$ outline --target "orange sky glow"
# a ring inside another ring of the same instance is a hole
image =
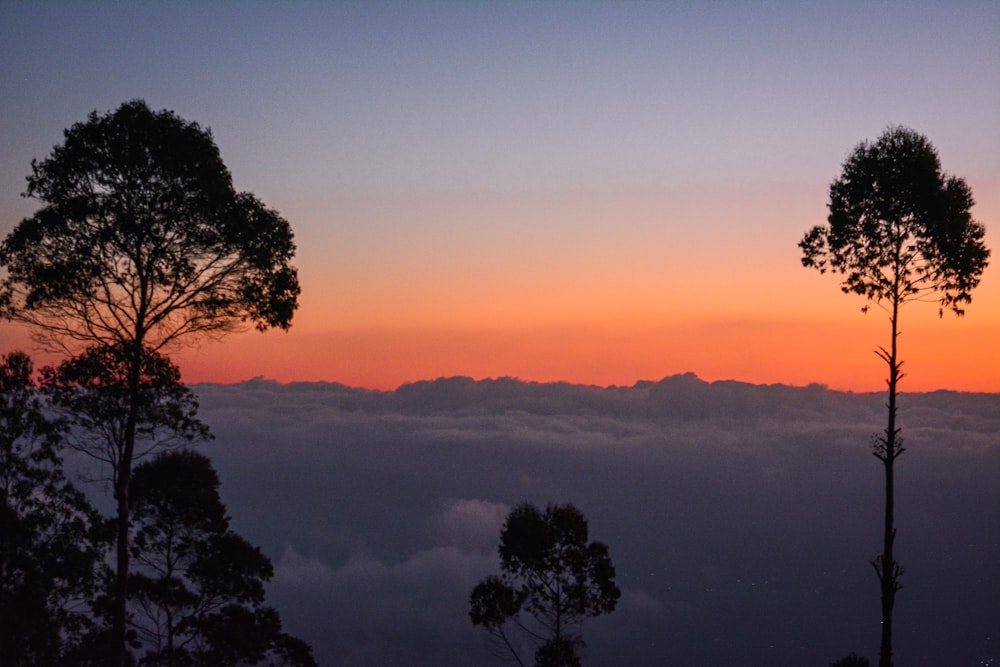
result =
[[[329,238],[321,247],[300,247],[298,264],[304,293],[290,332],[236,333],[219,342],[205,341],[172,351],[187,382],[237,382],[258,376],[281,381],[329,381],[387,391],[407,382],[456,375],[620,386],[691,371],[703,379],[798,385],[821,383],[840,390],[882,391],[886,370],[872,350],[888,342],[888,318],[877,307],[862,315],[862,298],[841,294],[836,277],[801,268],[796,244],[802,233],[825,214],[824,187],[770,187],[616,192],[599,195],[572,192],[552,195],[424,198],[346,203],[341,209],[292,213],[306,228],[316,220],[362,218],[391,226],[394,219],[433,220],[437,230],[420,240],[422,253],[408,252],[419,241],[394,237],[367,248]],[[964,318],[938,316],[935,303],[912,303],[902,311],[900,349],[905,362],[903,390],[1000,391],[1000,288],[994,267],[988,268]],[[1000,219],[995,197],[976,208],[977,219]],[[488,233],[464,231],[461,222],[476,214]],[[616,214],[631,222],[627,230],[601,223]],[[745,222],[737,233],[722,225],[739,214]],[[24,331],[8,327],[5,334],[30,346]],[[574,235],[552,239],[554,229],[574,229]]]
[[[337,381],[348,385],[387,390],[409,381],[464,374],[477,378],[509,376],[543,382],[562,381],[599,385],[630,385],[641,379],[657,380],[667,375],[691,371],[706,381],[732,379],[754,383],[804,385],[815,382],[842,390],[879,391],[884,387],[885,365],[871,352],[879,342],[883,327],[871,326],[872,316],[856,324],[829,321],[772,323],[737,321],[614,330],[588,328],[491,331],[451,331],[411,330],[309,334],[245,334],[220,344],[212,343],[176,355],[188,382],[231,382],[249,379],[248,372],[283,381]],[[995,357],[984,359],[983,354],[994,354],[993,342],[1000,333],[998,325],[958,328],[945,325],[937,333],[927,321],[919,329],[911,327],[901,342],[907,375],[902,387],[909,391],[951,390],[998,392]]]
[[[372,251],[383,256],[374,275],[353,284],[348,276],[366,275],[363,269],[337,263],[302,265],[303,292],[300,312],[290,333],[243,334],[179,354],[189,381],[239,381],[255,374],[284,381],[330,380],[369,388],[392,389],[405,382],[454,375],[624,385],[690,371],[707,380],[732,379],[756,383],[821,384],[844,390],[880,391],[886,372],[872,350],[888,341],[886,314],[876,308],[863,316],[861,299],[840,293],[836,278],[800,267],[796,242],[810,220],[826,213],[822,187],[779,187],[765,190],[619,192],[598,197],[576,193],[526,198],[449,198],[447,204],[397,201],[399,209],[363,210],[357,214],[385,220],[397,215],[435,218],[442,229],[438,244],[424,239],[425,256],[407,254],[405,239]],[[903,311],[901,344],[908,390],[1000,391],[1000,288],[988,270],[965,317],[938,316],[935,304],[912,303]],[[466,219],[474,205],[487,229],[508,230],[516,219],[519,233],[480,240],[450,236],[447,222]],[[631,221],[631,229],[605,236],[601,222],[616,213]],[[573,219],[574,239],[544,239],[545,230],[564,229],[558,218]],[[741,209],[745,232],[719,231]],[[363,252],[352,259],[363,266]]]

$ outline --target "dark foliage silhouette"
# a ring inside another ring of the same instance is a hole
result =
[[[614,581],[615,571],[605,544],[596,541],[588,542],[588,524],[583,514],[571,504],[548,506],[544,511],[524,502],[510,512],[501,531],[499,549],[501,575],[487,577],[474,588],[470,596],[470,617],[474,625],[481,625],[491,634],[498,657],[510,657],[523,666],[520,644],[522,640],[534,647],[535,666],[566,667],[580,664],[578,651],[583,645],[583,639],[576,631],[585,617],[612,613],[621,594]]]
[[[843,164],[841,176],[830,185],[828,225],[813,227],[800,242],[803,266],[842,274],[841,290],[866,297],[865,313],[873,302],[888,314],[891,331],[889,348],[879,347],[877,354],[888,366],[888,421],[885,430],[874,438],[873,453],[884,464],[885,482],[884,536],[882,553],[872,561],[880,583],[882,616],[879,666],[892,666],[892,627],[894,603],[903,569],[894,555],[894,463],[904,450],[897,421],[897,395],[901,364],[898,353],[900,307],[914,301],[937,300],[940,315],[947,309],[961,316],[987,264],[990,253],[983,243],[985,227],[971,218],[972,192],[963,179],[943,174],[936,150],[924,136],[904,127],[890,127],[873,143],[860,143]]]
[[[250,194],[236,192],[210,132],[167,111],[154,112],[142,101],[131,101],[106,114],[91,113],[86,122],[74,124],[46,160],[33,161],[25,194],[44,203],[34,215],[21,221],[0,245],[0,266],[7,272],[0,284],[0,311],[9,319],[32,325],[38,340],[73,354],[94,346],[117,350],[123,355],[126,405],[123,451],[116,474],[117,552],[112,665],[122,665],[125,658],[125,610],[128,575],[128,493],[140,406],[140,382],[145,356],[184,338],[221,334],[252,324],[258,329],[289,327],[299,292],[296,270],[289,264],[295,250],[289,223]]]
[[[33,365],[25,353],[13,352],[0,358],[0,541],[0,666],[61,665],[66,651],[83,640],[92,625],[88,605],[100,583],[101,566],[107,535],[103,521],[82,495],[65,477],[57,447],[65,430],[47,414],[33,380]]]
[[[535,667],[581,667],[582,663],[577,651],[577,646],[582,643],[579,639],[575,640],[563,638],[548,640],[535,651]]]
[[[134,567],[130,583],[130,599],[137,636],[145,650],[139,665],[228,665],[261,664],[315,666],[308,645],[281,632],[281,621],[277,611],[264,606],[264,584],[274,572],[269,558],[229,529],[229,520],[219,495],[220,480],[207,457],[190,451],[163,452],[150,461],[137,466],[133,478],[133,518],[135,529],[132,551]]]
[[[128,382],[131,360],[122,348],[94,346],[54,367],[43,368],[41,384],[52,405],[73,428],[64,439],[65,445],[101,462],[109,468],[112,488],[118,488],[121,471],[128,464],[126,451],[129,441],[130,391]],[[139,359],[138,382],[135,390],[136,406],[133,417],[134,436],[130,460],[139,460],[159,448],[184,445],[211,437],[208,427],[197,419],[198,402],[192,391],[182,383],[179,368],[163,355],[146,348]]]
[[[858,656],[853,652],[848,655],[833,663],[831,663],[829,667],[870,667],[870,661],[866,658]]]

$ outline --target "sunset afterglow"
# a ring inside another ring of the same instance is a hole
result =
[[[258,664],[441,667],[500,664],[1000,666],[1000,139],[1000,2],[993,0],[790,1],[786,0],[391,0],[221,1],[0,0],[0,495],[4,496],[0,618],[0,662],[60,664]]]
[[[173,352],[188,382],[237,382],[260,375],[283,382],[328,381],[379,389],[452,374],[621,386],[690,371],[705,379],[800,385],[815,383],[856,391],[881,391],[886,371],[872,351],[887,340],[887,322],[878,308],[862,316],[863,300],[840,293],[837,278],[801,268],[797,243],[807,229],[826,220],[827,187],[851,147],[897,122],[926,134],[938,149],[945,170],[967,179],[978,201],[973,215],[985,224],[994,256],[964,318],[938,317],[935,303],[908,305],[902,319],[903,390],[1000,391],[1000,282],[995,265],[1000,206],[1000,10],[988,4],[766,5],[628,4],[301,3],[242,7],[223,5],[6,5],[1,51],[3,96],[0,231],[5,233],[38,204],[19,197],[32,159],[44,157],[70,124],[135,97],[211,128],[238,189],[252,191],[290,221],[296,236],[302,296],[290,333],[241,334]],[[25,332],[3,324],[0,347],[30,346]]]

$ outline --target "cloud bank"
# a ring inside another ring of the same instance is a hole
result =
[[[288,630],[312,643],[321,665],[424,665],[437,667],[499,664],[489,652],[485,633],[468,622],[468,594],[477,581],[497,571],[496,545],[503,517],[516,502],[573,502],[590,520],[591,537],[608,543],[623,596],[616,613],[584,623],[586,665],[826,665],[852,651],[876,659],[879,621],[878,583],[868,561],[880,550],[883,470],[868,448],[885,415],[882,395],[833,392],[823,387],[757,386],[734,382],[707,383],[685,374],[623,388],[452,378],[406,385],[391,393],[321,383],[283,385],[258,379],[237,385],[197,385],[203,418],[217,437],[202,449],[217,466],[234,529],[265,550],[277,565],[268,600],[280,609]],[[1000,407],[1000,395],[938,392],[901,396],[901,419],[907,450],[897,467],[898,558],[907,569],[896,605],[896,659],[904,665],[979,664],[1000,658]]]

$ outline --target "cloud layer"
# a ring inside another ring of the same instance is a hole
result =
[[[868,560],[880,549],[883,472],[867,447],[884,420],[883,396],[833,392],[823,387],[756,386],[733,382],[706,383],[686,374],[625,388],[451,378],[402,386],[394,392],[376,392],[323,383],[281,385],[260,379],[237,385],[197,385],[203,417],[217,437],[202,449],[215,461],[234,528],[274,558],[277,572],[268,592],[290,631],[311,642],[322,665],[491,665],[485,633],[468,622],[468,594],[479,579],[497,571],[496,542],[505,513],[517,502],[574,502],[589,518],[592,538],[608,543],[624,595],[615,614],[585,622],[586,664],[679,665],[826,665],[851,651],[876,658],[879,620],[878,585]],[[903,395],[901,420],[908,450],[898,465],[898,557],[907,569],[897,604],[897,662],[910,665],[973,664],[1000,657],[1000,613],[1000,395],[939,393]]]

